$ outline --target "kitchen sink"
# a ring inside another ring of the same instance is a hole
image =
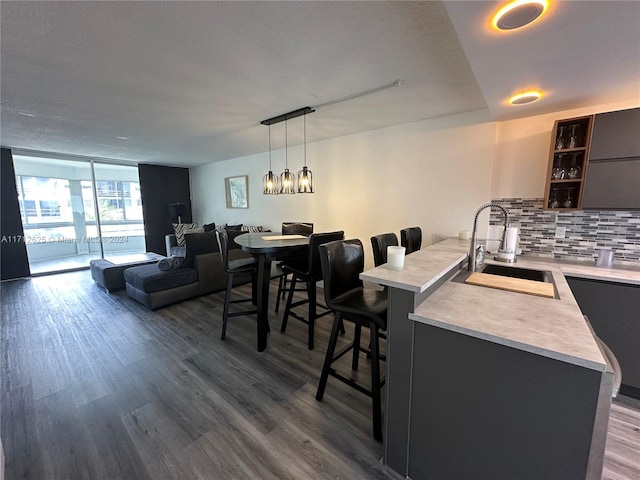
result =
[[[483,265],[475,272],[470,272],[465,269],[462,270],[451,279],[455,282],[469,284],[484,287],[494,288],[533,295],[541,296],[551,298],[559,298],[552,273],[550,271],[525,268],[490,263]]]
[[[542,282],[551,283],[550,275],[548,271],[530,269],[494,264],[487,264],[479,271],[482,273],[517,278]]]

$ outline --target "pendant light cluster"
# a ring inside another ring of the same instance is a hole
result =
[[[310,107],[305,107],[300,109],[262,121],[261,124],[269,126],[269,159],[270,167],[269,171],[263,178],[263,194],[296,194],[296,188],[298,193],[313,193],[313,173],[308,169],[306,159],[306,115],[315,111]],[[286,121],[303,115],[304,127],[304,166],[298,173],[296,183],[296,175],[289,171],[288,166],[288,125]],[[271,125],[285,121],[285,168],[283,172],[279,177],[273,174],[271,163]]]

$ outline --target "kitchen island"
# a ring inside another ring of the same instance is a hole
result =
[[[551,271],[557,298],[547,298],[467,284],[450,280],[466,266],[469,241],[449,239],[406,256],[404,271],[394,271],[382,266],[362,273],[362,280],[388,286],[389,292],[386,401],[385,406],[385,463],[402,475],[416,480],[424,478],[600,478],[613,381],[613,376],[587,322],[582,315],[558,263],[551,261],[518,259],[517,267]]]

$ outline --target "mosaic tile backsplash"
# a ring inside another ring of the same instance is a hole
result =
[[[560,212],[543,210],[543,199],[500,198],[492,200],[508,209],[511,226],[519,227],[519,247],[524,255],[570,260],[594,261],[600,249],[610,249],[614,251],[614,264],[640,266],[640,211],[586,211]],[[491,225],[502,225],[502,216],[499,210],[491,208],[490,221]],[[555,238],[556,227],[566,227],[565,238]]]

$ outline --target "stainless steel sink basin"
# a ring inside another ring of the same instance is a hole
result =
[[[559,298],[558,292],[551,271],[517,267],[509,265],[503,265],[490,263],[479,267],[476,272],[496,277],[507,277],[524,280],[551,284],[553,287],[553,295],[548,298]],[[531,287],[521,283],[515,284],[512,282],[507,285],[503,283],[497,283],[493,281],[485,280],[487,284],[482,284],[483,280],[475,278],[471,284],[483,287],[496,288],[537,295],[548,296],[549,288],[540,289]],[[467,283],[467,279],[474,273],[464,269],[454,276],[451,280],[458,283]]]
[[[493,264],[487,264],[479,271],[482,273],[523,279],[549,283],[552,282],[550,273],[546,271],[522,268],[510,266]]]

